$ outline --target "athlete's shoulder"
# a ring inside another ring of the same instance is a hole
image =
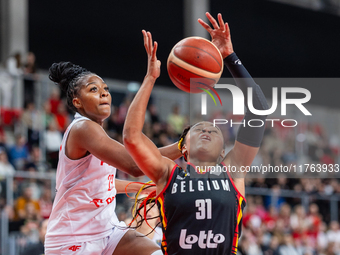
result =
[[[72,132],[74,134],[83,134],[88,135],[92,132],[97,132],[104,131],[102,127],[97,123],[88,119],[86,119],[84,118],[74,123],[71,130],[69,131]]]
[[[105,138],[107,135],[102,127],[97,123],[87,119],[81,119],[83,120],[79,120],[73,124],[70,128],[67,141],[67,145],[70,150],[70,145],[73,149],[78,150],[80,150],[82,155],[88,151],[90,147],[95,146],[95,145],[98,141],[102,140],[103,136]]]

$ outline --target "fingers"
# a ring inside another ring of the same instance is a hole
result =
[[[209,20],[214,28],[217,29],[219,29],[220,28],[218,23],[217,22],[212,16],[209,12],[206,12],[206,15]]]
[[[153,45],[151,44],[153,44],[152,40],[152,36],[150,32],[147,32],[148,37],[149,41],[149,53],[151,54],[153,51]]]
[[[212,25],[215,30],[220,30],[220,28],[223,32],[226,31],[226,27],[224,21],[220,12],[217,17],[218,19],[218,23],[209,12],[206,12],[206,15]],[[198,19],[198,22],[210,33],[214,30],[206,23],[201,19]]]
[[[158,44],[155,40],[153,49],[152,53],[152,57],[155,58],[156,58],[156,54],[158,46]]]
[[[225,29],[226,33],[230,35],[230,31],[228,23],[225,23]]]
[[[156,56],[156,52],[158,47],[157,41],[156,43],[155,41],[153,46],[152,36],[150,32],[149,31],[147,32],[144,30],[142,30],[143,38],[144,42],[144,46],[148,55]]]
[[[149,54],[148,49],[148,38],[147,34],[145,30],[142,30],[143,38],[144,42],[144,46],[147,52],[147,54]]]
[[[225,28],[224,24],[225,24],[222,17],[221,13],[218,14],[218,19],[220,28],[224,30]]]
[[[206,23],[201,19],[198,19],[198,21],[203,27],[205,29],[210,33],[214,30]]]

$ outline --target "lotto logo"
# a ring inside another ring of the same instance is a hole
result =
[[[192,245],[198,242],[198,246],[202,249],[213,248],[217,248],[218,243],[223,243],[225,240],[225,236],[221,234],[218,234],[214,235],[212,231],[213,230],[209,230],[207,235],[205,231],[200,231],[198,238],[196,235],[192,234],[187,236],[187,229],[182,229],[180,234],[179,243],[180,247],[183,249],[192,249]]]
[[[74,245],[70,247],[69,250],[74,251],[78,250],[81,246],[78,246]]]

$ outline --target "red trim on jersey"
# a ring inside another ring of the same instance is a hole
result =
[[[239,232],[240,222],[242,218],[242,209],[243,197],[242,199],[241,194],[238,194],[237,197],[238,201],[239,199],[237,214],[236,216],[237,222],[234,233],[234,237],[232,243],[232,253],[236,255],[237,253],[239,237]]]
[[[160,194],[162,195],[155,201],[158,201],[160,204],[160,213],[162,217],[162,225],[165,231],[167,227],[167,219],[165,215],[164,199],[164,194]]]
[[[238,194],[242,197],[245,202],[246,202],[246,201],[245,197],[241,194],[235,185],[232,178],[231,177],[229,171],[226,171],[231,182],[234,188]],[[220,163],[225,166],[227,169],[227,167],[224,162]]]
[[[187,162],[187,165],[192,165],[190,166],[194,167],[195,170],[196,166],[192,163],[191,162]]]
[[[164,255],[168,255],[167,248],[167,243],[165,238],[165,234],[163,232],[163,239],[161,244],[161,248],[163,248],[164,254]]]
[[[165,232],[167,228],[167,219],[165,215],[164,198],[164,193],[161,193],[157,200],[158,204],[159,202],[160,209],[161,219],[163,231],[163,235],[162,240],[161,247],[164,253],[164,255],[167,255],[167,243],[165,235]]]
[[[178,165],[176,163],[175,166],[173,168],[171,172],[171,174],[168,180],[166,185],[160,193],[160,194],[159,193],[156,197],[156,201],[160,195],[164,193],[167,188],[169,185],[173,176],[175,170]]]

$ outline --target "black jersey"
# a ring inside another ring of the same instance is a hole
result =
[[[203,175],[198,174],[192,175],[195,167],[189,163],[186,170],[182,169],[177,164],[173,169],[167,184],[161,193],[157,197],[157,203],[161,213],[161,218],[163,230],[162,250],[165,255],[193,254],[198,255],[228,255],[237,253],[238,239],[241,233],[242,217],[242,212],[246,204],[244,197],[239,193],[230,177],[229,173],[223,171],[218,175],[208,172]],[[222,167],[226,165],[219,165]]]

